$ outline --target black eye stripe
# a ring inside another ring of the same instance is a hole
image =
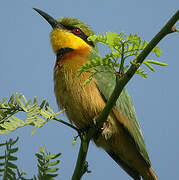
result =
[[[91,46],[94,47],[94,43],[92,41],[88,41],[87,39],[88,37],[80,28],[76,28],[69,26],[65,26],[63,25],[66,29],[72,31],[73,34],[81,38],[82,39]],[[74,33],[75,28],[76,29],[79,29],[80,31],[79,35],[78,33]]]

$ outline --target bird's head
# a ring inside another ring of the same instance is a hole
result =
[[[42,17],[46,19],[48,23],[52,26],[53,29],[50,36],[51,40],[52,47],[56,55],[57,55],[60,50],[63,49],[67,48],[65,49],[78,50],[87,48],[89,49],[93,48],[95,46],[92,41],[88,41],[88,37],[94,34],[94,32],[90,29],[88,25],[85,24],[78,19],[76,18],[72,18],[66,17],[56,20],[46,13],[38,9],[34,8],[34,10],[38,12]]]

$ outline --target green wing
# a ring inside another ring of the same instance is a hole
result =
[[[130,120],[132,126],[132,130],[125,126],[125,128],[131,136],[133,139],[139,151],[149,165],[150,163],[149,157],[148,155],[143,137],[140,127],[138,123],[135,110],[133,104],[129,95],[126,89],[124,88],[116,103],[115,108],[124,116]],[[108,68],[107,68],[103,66],[97,66],[96,69],[99,72],[95,74],[96,83],[99,90],[103,97],[107,100],[108,100],[112,93],[116,82],[114,73]],[[100,57],[95,50],[90,55],[90,57],[91,59],[98,56],[99,57]]]

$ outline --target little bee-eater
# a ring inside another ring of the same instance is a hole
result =
[[[56,56],[56,63],[54,69],[54,89],[57,102],[60,108],[64,108],[67,116],[71,123],[73,123],[80,129],[85,129],[95,123],[95,119],[103,109],[113,90],[115,85],[115,75],[107,71],[97,73],[93,80],[84,86],[81,84],[91,75],[85,71],[79,78],[77,70],[86,62],[93,58],[100,57],[97,50],[96,44],[88,40],[88,37],[94,34],[94,33],[86,24],[82,23],[79,19],[66,17],[56,20],[41,10],[34,8],[42,17],[46,19],[53,29],[50,35],[50,39],[53,50]],[[135,111],[128,92],[124,89],[121,94],[109,115],[106,122],[105,122],[100,134],[94,137],[93,139],[96,145],[103,148],[133,179],[138,180],[142,178],[145,180],[158,180],[152,168],[145,145],[143,137],[137,120]],[[100,70],[105,68],[98,66]]]

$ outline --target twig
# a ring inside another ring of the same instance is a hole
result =
[[[92,134],[94,129],[90,129],[88,132],[88,135],[85,135],[81,137],[81,143],[79,152],[78,157],[76,164],[76,165],[72,178],[72,180],[80,180],[84,173],[85,174],[87,170],[87,167],[85,167],[86,158],[88,150],[89,143],[91,139],[91,136],[89,135],[91,132]]]
[[[71,128],[75,130],[79,133],[79,129],[71,124],[64,121],[55,117],[55,118],[52,119],[66,125]]]

